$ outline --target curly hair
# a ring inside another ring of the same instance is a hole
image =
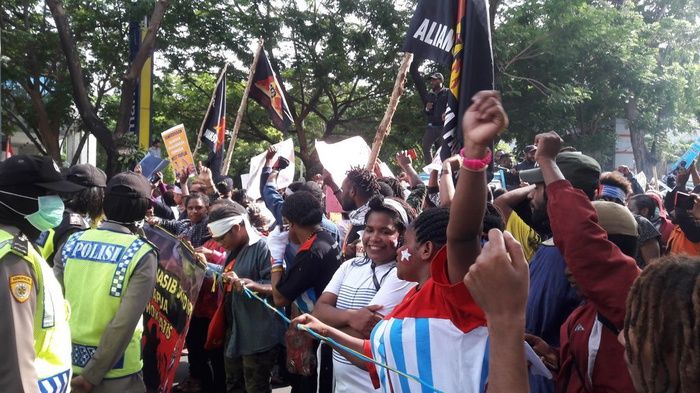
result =
[[[379,184],[376,177],[373,172],[362,167],[353,167],[346,173],[346,178],[356,187],[356,191],[363,197],[371,197],[379,192]]]
[[[308,191],[298,191],[286,198],[282,206],[281,215],[290,222],[302,226],[311,226],[320,224],[323,216],[323,210],[319,201]]]
[[[621,173],[617,172],[605,172],[600,175],[600,185],[608,185],[620,188],[624,191],[626,195],[630,195],[632,192],[632,186],[629,180],[626,179]]]
[[[642,388],[644,392],[674,391],[687,392],[700,392],[700,257],[673,255],[661,258],[647,266],[634,283],[628,295],[624,328],[625,348],[628,359],[640,372]],[[675,379],[680,384],[669,391],[667,384]],[[632,336],[637,351],[632,350]],[[645,346],[650,346],[650,353],[644,350]],[[678,374],[671,378],[671,372]]]
[[[262,232],[266,231],[270,223],[268,219],[262,213],[262,211],[255,202],[255,201],[246,194],[246,190],[236,189],[232,191],[231,198],[232,201],[244,207],[247,212],[251,225]]]

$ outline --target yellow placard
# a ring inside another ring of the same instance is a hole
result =
[[[177,176],[184,171],[189,168],[190,173],[194,173],[194,162],[188,141],[187,135],[183,124],[179,124],[161,133],[164,144],[169,157],[170,163]]]

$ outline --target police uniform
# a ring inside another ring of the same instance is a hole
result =
[[[5,194],[1,197],[3,207],[0,211],[0,316],[0,346],[3,358],[0,362],[0,391],[14,393],[67,392],[71,378],[71,339],[68,320],[70,312],[62,294],[60,285],[54,276],[51,269],[26,236],[17,226],[28,228],[30,221],[25,218],[31,213],[12,211],[20,207],[13,202],[17,197],[33,199],[45,194],[47,190],[62,192],[75,192],[82,188],[64,180],[55,162],[49,157],[18,155],[0,163],[0,188]],[[15,190],[23,189],[22,196],[8,192],[15,186],[21,186]],[[11,198],[4,196],[8,194],[15,195]]]
[[[42,232],[35,243],[40,253],[49,264],[51,266],[53,266],[53,260],[56,250],[60,248],[70,235],[76,232],[85,230],[91,227],[88,222],[84,217],[79,214],[66,209],[63,220],[57,228]]]
[[[61,224],[57,227],[44,232],[38,238],[35,243],[41,254],[52,267],[53,261],[56,251],[60,248],[70,235],[78,231],[82,231],[90,228],[90,224],[87,219],[80,214],[69,209],[66,209]],[[103,171],[90,164],[79,164],[71,167],[66,174],[66,180],[72,183],[85,187],[106,187],[106,176]]]
[[[93,393],[109,392],[124,393],[145,391],[142,375],[141,339],[143,330],[142,315],[155,287],[157,264],[157,252],[155,247],[120,223],[106,220],[97,228],[75,233],[70,236],[54,257],[54,274],[63,285],[66,298],[71,303],[72,356],[73,372],[95,386]],[[132,174],[121,174],[112,179],[117,181],[124,176],[143,176]],[[144,185],[150,191],[149,183],[143,178]],[[112,181],[106,190],[109,195]]]

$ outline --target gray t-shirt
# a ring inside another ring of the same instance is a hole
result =
[[[232,292],[226,295],[226,315],[228,332],[225,356],[231,358],[263,352],[271,349],[281,343],[285,328],[280,318],[257,299],[248,297],[243,293]],[[269,284],[271,271],[271,255],[265,241],[261,239],[256,243],[244,247],[235,255],[228,255],[227,265],[231,260],[236,259],[233,270],[239,278],[247,278],[262,284]],[[268,300],[272,305],[272,299]]]

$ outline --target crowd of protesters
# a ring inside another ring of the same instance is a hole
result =
[[[76,392],[144,392],[141,351],[142,315],[155,287],[158,252],[143,236],[142,225],[159,226],[191,245],[208,269],[185,338],[190,373],[174,392],[267,393],[275,386],[290,384],[293,392],[612,392],[700,392],[700,181],[694,163],[685,163],[675,173],[673,189],[664,194],[642,189],[627,167],[604,173],[595,158],[562,146],[562,140],[554,131],[538,135],[516,166],[510,154],[489,150],[509,125],[498,92],[484,91],[475,95],[462,124],[464,149],[441,164],[424,185],[407,151],[395,154],[401,173],[396,179],[353,167],[339,186],[328,172],[278,188],[278,173],[290,163],[269,148],[260,178],[260,200],[253,200],[229,178],[213,179],[212,171],[200,164],[196,175],[182,172],[174,185],[147,181],[138,168],[109,178],[99,169],[83,163],[61,172],[49,157],[15,156],[0,163],[0,311],[0,347],[6,351],[0,366],[0,390],[10,392],[71,391]],[[432,76],[435,103],[426,107],[432,123],[442,122],[432,111],[441,106],[442,75]],[[492,163],[504,170],[506,187],[497,191],[488,184]],[[334,219],[326,212],[326,194],[337,199],[344,212]],[[426,131],[425,162],[431,161],[432,136]],[[330,340],[321,344],[304,332],[310,329]],[[278,307],[293,321],[289,326],[270,307]],[[211,337],[217,324],[223,329],[222,337]],[[269,303],[245,294],[252,291]]]

